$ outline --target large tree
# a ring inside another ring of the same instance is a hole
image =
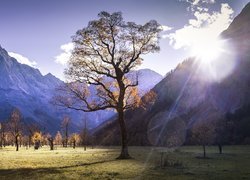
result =
[[[119,158],[123,159],[130,158],[128,151],[127,131],[124,119],[124,111],[139,104],[139,99],[137,95],[137,88],[138,82],[137,78],[129,80],[127,74],[141,64],[143,60],[142,55],[159,51],[159,34],[161,30],[161,26],[154,19],[143,25],[139,25],[133,22],[124,22],[121,12],[116,12],[112,14],[105,12],[98,13],[98,19],[89,22],[87,27],[78,30],[73,38],[74,49],[67,68],[65,72],[66,76],[69,81],[75,83],[68,83],[67,97],[63,94],[55,99],[57,103],[72,109],[79,110],[86,112],[90,112],[108,109],[115,109],[118,115],[118,120],[121,132],[121,153]],[[95,95],[91,94],[87,87],[94,86],[96,87]]]

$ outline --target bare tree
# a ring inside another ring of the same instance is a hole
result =
[[[19,139],[21,135],[22,126],[21,121],[21,114],[19,110],[18,109],[14,109],[12,113],[11,112],[11,116],[9,122],[9,129],[14,139],[14,142],[16,147],[16,151],[20,150],[19,149]]]
[[[82,143],[84,147],[84,151],[86,151],[88,139],[88,135],[87,122],[87,116],[85,116],[83,120],[84,125],[83,130],[81,133],[81,137]]]
[[[133,70],[141,64],[143,60],[141,56],[149,53],[153,53],[159,51],[159,34],[161,30],[161,26],[154,20],[149,21],[144,25],[139,25],[133,22],[124,22],[121,12],[116,12],[112,14],[106,12],[102,12],[98,14],[99,19],[89,22],[87,27],[77,31],[76,35],[73,37],[74,49],[66,71],[65,73],[69,82],[67,87],[55,99],[56,104],[65,107],[86,112],[90,112],[107,109],[114,109],[118,115],[118,120],[121,132],[121,155],[117,158],[124,159],[130,158],[128,151],[127,129],[124,118],[124,111],[131,108],[138,106],[140,101],[137,91],[138,79],[129,80],[125,75]],[[88,85],[96,87],[96,92],[92,95],[88,89]]]
[[[60,132],[58,131],[55,137],[55,144],[58,145],[62,144],[62,136]]]
[[[25,134],[22,138],[22,142],[23,146],[27,147],[25,148],[28,149],[29,141],[29,137],[26,135]]]
[[[62,127],[62,131],[64,136],[63,141],[63,146],[66,147],[67,147],[68,143],[69,136],[69,132],[70,118],[67,116],[66,115],[63,119],[61,126]]]
[[[28,146],[31,147],[32,141],[32,136],[33,136],[35,132],[40,132],[40,129],[38,125],[34,123],[27,123],[29,124],[25,124],[26,133],[28,134]]]
[[[232,123],[228,122],[225,118],[219,118],[215,123],[216,127],[215,128],[215,144],[219,145],[218,146],[219,153],[222,154],[223,152],[223,147],[228,141],[229,143],[230,133],[227,131],[229,131],[231,124]]]
[[[0,139],[1,137],[0,141],[0,145],[1,147],[5,147],[6,145],[6,134],[7,128],[6,130],[7,126],[6,128],[6,122],[2,122],[1,124],[0,122]]]
[[[80,141],[80,135],[75,133],[73,133],[70,138],[70,142],[72,143],[74,150],[76,146]]]
[[[214,126],[212,123],[198,122],[197,125],[196,123],[192,129],[192,135],[191,137],[193,142],[199,145],[202,145],[203,149],[203,157],[206,158],[206,146],[212,143],[215,137],[214,138],[215,133]]]
[[[50,147],[50,150],[54,150],[54,140],[53,136],[48,133],[47,135],[46,133],[46,140],[47,140]]]
[[[14,145],[14,138],[12,134],[9,129],[6,131],[5,136],[5,142],[7,146],[12,145]],[[9,124],[5,124],[7,125],[7,128],[10,128],[8,127],[9,125]]]

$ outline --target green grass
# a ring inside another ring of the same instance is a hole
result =
[[[56,148],[58,149],[50,152],[49,147],[43,147],[39,150],[20,148],[20,152],[16,152],[14,147],[6,147],[0,150],[0,179],[23,179],[86,179],[172,179],[223,179],[250,179],[250,146],[229,146],[224,148],[224,154],[220,155],[216,147],[208,147],[208,159],[199,158],[202,156],[202,147],[187,146],[189,147],[182,147],[176,150],[172,150],[164,148],[138,147],[130,147],[130,153],[133,159],[127,160],[118,160],[114,159],[119,155],[119,147],[105,147],[93,149],[88,149],[85,152],[83,148]],[[163,152],[164,160],[164,166],[161,166],[161,152]]]

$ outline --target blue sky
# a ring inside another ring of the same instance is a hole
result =
[[[70,47],[71,37],[79,29],[85,27],[90,20],[96,19],[99,12],[104,10],[109,12],[122,11],[125,21],[133,21],[139,24],[142,24],[152,19],[156,20],[163,26],[165,30],[162,34],[160,53],[151,54],[144,57],[145,60],[141,68],[150,68],[164,75],[184,59],[191,55],[191,48],[203,37],[210,37],[215,36],[226,28],[231,21],[250,0],[135,0],[127,0],[125,1],[115,0],[21,0],[0,0],[0,15],[1,19],[0,34],[0,45],[21,62],[37,67],[44,74],[50,72],[63,80],[63,71],[66,66],[62,64],[70,53]]]

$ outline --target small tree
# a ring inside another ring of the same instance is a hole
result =
[[[191,137],[193,142],[199,145],[202,145],[203,149],[203,157],[206,158],[206,146],[212,143],[214,139],[214,133],[215,133],[213,124],[212,123],[198,122],[193,126],[191,134],[193,135]]]
[[[58,130],[57,133],[55,137],[55,144],[57,145],[61,145],[62,143],[62,136],[60,132]]]
[[[70,142],[72,143],[74,150],[76,146],[80,141],[80,137],[79,134],[73,133],[70,138]]]
[[[21,114],[19,110],[18,109],[14,109],[11,114],[9,121],[9,129],[14,139],[14,142],[16,147],[16,151],[20,150],[19,149],[19,139],[21,135],[22,128],[21,119]]]
[[[143,60],[141,56],[149,53],[153,53],[159,51],[159,35],[161,28],[159,24],[154,20],[149,21],[144,25],[138,25],[133,22],[124,22],[121,12],[116,12],[112,14],[105,12],[98,13],[99,19],[89,22],[87,27],[77,31],[76,35],[73,38],[74,46],[74,50],[72,54],[66,74],[69,81],[75,83],[69,83],[55,99],[56,104],[65,107],[86,112],[90,112],[107,109],[114,109],[117,113],[121,134],[121,155],[117,158],[124,159],[130,158],[128,151],[128,147],[127,130],[124,117],[124,111],[131,108],[138,106],[140,100],[137,91],[138,80],[136,79],[130,81],[126,76],[130,71],[135,69],[141,64]],[[95,94],[90,99],[90,93],[88,90],[88,85],[95,86],[96,90]]]
[[[64,136],[63,141],[63,146],[66,147],[67,147],[68,143],[69,131],[70,118],[67,116],[66,115],[63,119],[61,126],[62,127],[62,131]]]
[[[40,132],[35,132],[32,137],[32,141],[34,144],[35,145],[34,148],[37,149],[39,148],[43,139],[42,133]]]
[[[84,151],[86,151],[88,139],[88,135],[87,122],[87,118],[85,115],[84,121],[83,119],[84,125],[83,129],[81,133],[81,137],[82,143],[84,147]]]
[[[6,124],[7,123],[4,122],[0,123],[0,145],[1,147],[5,147],[6,143],[6,133],[7,129]]]
[[[38,125],[34,123],[29,123],[25,125],[26,132],[28,136],[28,146],[31,147],[32,141],[32,137],[35,133],[36,132],[40,132],[40,129]]]
[[[230,128],[231,124],[231,123],[226,120],[225,118],[220,118],[222,119],[218,119],[216,123],[215,121],[216,128],[215,126],[215,142],[218,146],[219,152],[221,155],[223,151],[223,145],[224,145],[229,141],[230,133],[228,132]]]
[[[27,147],[25,148],[28,149],[29,141],[29,137],[26,135],[22,137],[22,142],[23,146]]]
[[[46,138],[50,147],[50,150],[54,150],[54,140],[53,136],[52,136],[48,133],[46,136]]]

